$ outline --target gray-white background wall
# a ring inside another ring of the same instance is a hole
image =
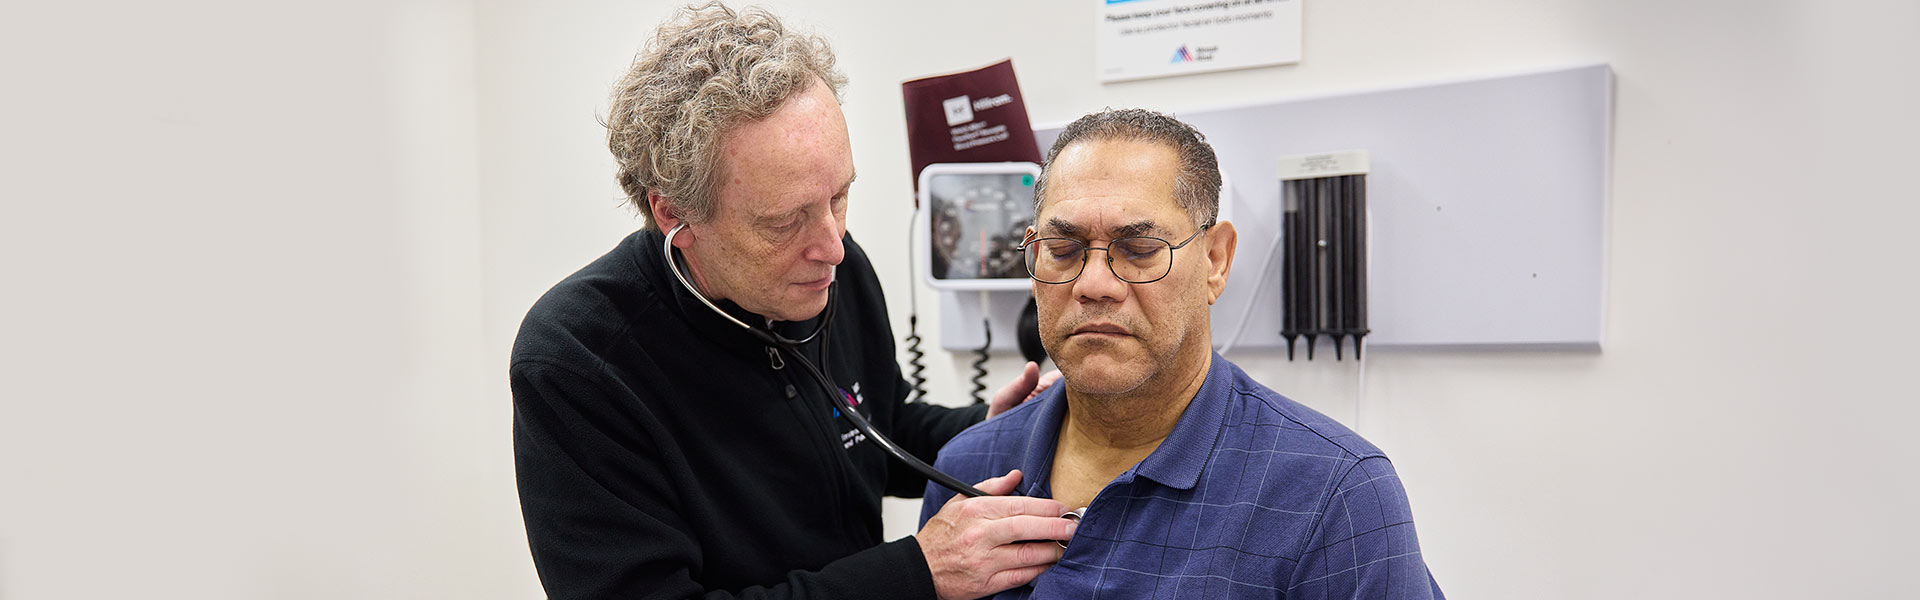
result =
[[[538,596],[513,493],[504,357],[521,313],[543,290],[639,225],[620,202],[595,116],[635,50],[673,5],[655,2],[362,1],[276,4],[202,0],[176,3],[38,4],[0,8],[0,282],[0,600],[134,596],[230,598],[514,598]],[[1920,503],[1910,370],[1915,336],[1913,142],[1920,127],[1920,8],[1909,2],[1453,2],[1312,0],[1305,5],[1305,59],[1300,65],[1109,85],[1092,80],[1091,2],[772,2],[791,23],[829,36],[852,80],[845,99],[859,172],[848,227],[869,250],[902,249],[911,205],[898,82],[1013,57],[1035,123],[1059,123],[1107,105],[1174,111],[1601,61],[1616,71],[1608,341],[1604,352],[1370,352],[1362,391],[1352,363],[1287,364],[1275,351],[1236,351],[1232,357],[1271,386],[1358,428],[1395,458],[1410,493],[1430,566],[1453,598],[1895,597],[1907,594]],[[872,251],[899,325],[908,315],[905,252]],[[959,399],[966,357],[931,354],[931,390]],[[910,533],[913,503],[890,504],[893,534]],[[933,296],[921,293],[922,326],[937,318]],[[993,362],[996,385],[1013,361]]]

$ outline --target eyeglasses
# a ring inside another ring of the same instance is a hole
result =
[[[1171,271],[1172,251],[1186,246],[1209,228],[1210,224],[1202,227],[1187,239],[1177,244],[1153,237],[1138,236],[1113,239],[1106,247],[1091,247],[1078,240],[1058,237],[1042,238],[1027,241],[1016,247],[1023,252],[1025,265],[1031,277],[1040,283],[1057,284],[1069,283],[1081,275],[1089,259],[1089,251],[1098,250],[1107,252],[1106,263],[1115,276],[1123,281],[1138,284],[1152,283],[1166,277]]]

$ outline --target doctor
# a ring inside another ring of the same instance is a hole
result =
[[[844,82],[823,39],[789,31],[771,14],[710,4],[685,10],[659,30],[615,90],[607,126],[619,182],[647,225],[551,290],[530,309],[516,340],[510,365],[519,492],[532,553],[543,585],[551,598],[975,598],[1025,584],[1054,562],[1074,527],[1054,500],[1019,497],[967,498],[946,505],[914,536],[882,544],[881,495],[918,496],[928,480],[890,457],[850,423],[794,358],[742,328],[742,324],[805,342],[798,350],[823,369],[851,405],[900,446],[926,462],[956,433],[1037,393],[1035,367],[996,394],[989,406],[959,409],[904,402],[910,388],[901,377],[880,286],[867,258],[844,230],[854,167],[838,94]],[[987,494],[1004,495],[1020,483],[1016,471],[977,483]]]

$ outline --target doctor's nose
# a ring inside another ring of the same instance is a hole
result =
[[[806,246],[803,252],[803,257],[811,261],[823,262],[832,265],[837,265],[844,260],[845,250],[842,241],[845,231],[844,222],[836,215],[826,214],[820,223],[809,226],[810,232],[805,240]]]

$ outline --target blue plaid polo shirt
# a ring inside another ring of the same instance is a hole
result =
[[[1240,369],[1216,353],[1202,387],[1163,443],[1142,462],[1117,477],[1094,498],[1061,560],[1029,585],[998,594],[997,598],[1132,599],[1141,598],[1444,599],[1421,555],[1406,493],[1386,455],[1350,429],[1253,381]],[[977,482],[1019,468],[1024,474],[1018,494],[1051,498],[1049,479],[1056,438],[1066,410],[1063,386],[1055,386],[1034,400],[964,431],[940,451],[936,466],[965,482]],[[954,495],[949,489],[930,483],[923,504],[922,525]]]

